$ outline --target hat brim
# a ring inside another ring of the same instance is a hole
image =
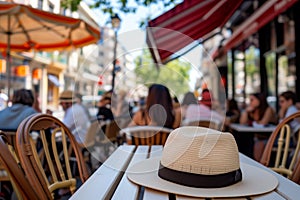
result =
[[[270,173],[262,169],[243,163],[241,163],[242,177],[243,175],[242,181],[230,186],[219,188],[199,188],[189,187],[170,182],[159,177],[158,175],[158,171],[160,159],[156,157],[144,160],[133,165],[127,170],[127,175],[128,179],[137,184],[157,190],[170,193],[187,196],[196,197],[208,198],[229,197],[233,197],[250,196],[257,195],[269,192],[275,189],[278,185],[278,181],[276,177]]]

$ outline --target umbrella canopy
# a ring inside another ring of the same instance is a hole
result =
[[[71,47],[80,47],[97,42],[100,38],[100,31],[80,19],[77,19],[51,13],[40,10],[24,5],[8,3],[0,3],[0,50],[23,51],[27,51],[31,49],[42,51],[62,50]],[[8,44],[8,40],[10,40],[10,44]]]
[[[0,51],[6,51],[7,67],[7,84],[8,96],[10,96],[10,51],[28,51],[33,49],[39,51],[67,50],[68,49],[82,47],[89,44],[96,43],[100,38],[100,33],[99,29],[93,27],[82,20],[68,17],[47,12],[24,5],[16,4],[12,3],[0,2]]]

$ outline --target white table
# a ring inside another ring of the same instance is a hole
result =
[[[126,173],[126,169],[133,164],[148,157],[160,156],[162,153],[162,146],[153,146],[150,148],[147,146],[140,146],[136,149],[135,146],[127,146],[121,146],[104,162],[102,166],[95,171],[91,176],[75,193],[70,199],[73,200],[79,200],[86,199],[90,200],[109,199],[134,199],[157,200],[163,200],[174,199],[175,196],[177,200],[195,200],[200,198],[194,198],[170,194],[138,186],[127,179]],[[279,179],[279,185],[274,191],[261,195],[251,197],[251,199],[264,200],[276,199],[280,200],[287,199],[299,199],[300,193],[300,186],[278,174],[265,167],[259,163],[241,154],[239,155],[242,162],[262,168],[271,172]],[[249,197],[240,197],[232,199],[249,199]]]
[[[271,133],[275,130],[276,126],[274,125],[269,125],[265,127],[255,127],[246,125],[238,124],[237,124],[234,123],[229,125],[230,128],[239,132],[257,133]]]
[[[277,127],[274,125],[269,125],[265,127],[256,127],[238,124],[229,124],[229,131],[233,134],[235,138],[240,152],[252,158],[253,158],[254,139],[254,135],[257,134],[261,135],[266,136],[265,138],[267,139],[275,129]]]

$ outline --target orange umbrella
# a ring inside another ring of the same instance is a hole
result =
[[[76,19],[43,11],[24,5],[1,2],[0,5],[0,51],[6,51],[7,55],[7,62],[8,94],[10,89],[10,51],[28,51],[32,49],[39,51],[49,51],[70,49],[72,47],[76,48],[97,42],[100,38],[100,31],[80,19]]]

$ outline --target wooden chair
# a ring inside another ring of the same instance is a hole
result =
[[[197,126],[209,128],[217,130],[220,130],[221,126],[220,122],[216,120],[208,119],[198,119],[200,120],[191,121],[187,122],[186,125],[191,126]]]
[[[16,142],[17,151],[19,154],[20,162],[29,181],[37,193],[46,193],[48,199],[55,198],[55,195],[59,189],[64,188],[61,191],[69,190],[72,195],[76,189],[76,184],[77,180],[73,176],[71,172],[70,162],[70,158],[68,150],[69,145],[71,146],[76,158],[80,179],[82,183],[86,181],[89,176],[80,149],[76,140],[68,128],[58,119],[50,115],[38,113],[30,116],[23,120],[17,129]],[[35,142],[31,136],[34,131],[39,133],[39,136],[42,142],[42,149],[44,153],[44,156],[39,156]],[[58,143],[57,138],[59,134],[60,140]],[[61,150],[59,150],[59,145],[61,145]]]
[[[33,188],[28,181],[25,176],[25,175],[22,170],[19,166],[17,162],[17,158],[14,151],[12,146],[8,143],[8,139],[6,135],[2,132],[0,130],[0,158],[1,166],[7,173],[8,180],[11,181],[13,187],[18,199],[23,199],[34,200],[45,199],[47,196],[46,197],[44,193],[36,193],[36,188]],[[39,189],[42,186],[38,186]]]
[[[120,129],[120,127],[119,127],[117,122],[113,120],[114,121],[112,121],[106,125],[105,134],[106,138],[110,141],[114,143],[118,142],[118,137]]]
[[[105,155],[108,156],[109,152],[109,147],[112,145],[120,145],[121,141],[121,139],[119,136],[120,127],[119,126],[117,122],[117,121],[112,120],[114,121],[106,122],[108,123],[103,123],[102,126],[105,126],[105,130],[104,135],[100,138],[102,138],[99,142],[100,145],[104,145],[104,147]],[[103,135],[103,130],[102,133]]]
[[[260,163],[271,168],[273,170],[287,177],[287,178],[291,178],[293,173],[294,168],[298,158],[300,149],[300,138],[299,136],[300,130],[298,130],[298,135],[297,140],[296,147],[291,150],[290,146],[291,134],[291,129],[288,123],[300,117],[300,111],[293,114],[283,120],[278,124],[268,140],[261,159]],[[270,161],[272,154],[275,150],[276,155],[274,165],[271,165]],[[287,161],[290,156],[292,158],[290,162],[289,166],[287,166]],[[276,145],[276,140],[277,142],[277,148]]]
[[[166,141],[169,134],[173,129],[166,128],[158,126],[131,126],[133,127],[128,127],[120,130],[120,134],[123,135],[125,134],[127,138],[127,142],[128,144],[141,145],[150,145],[148,146],[155,145],[164,145]]]
[[[97,135],[98,131],[100,131],[100,127],[99,123],[97,119],[93,121],[92,121],[87,132],[85,137],[85,141],[83,143],[79,143],[79,146],[83,148],[87,148],[87,149],[92,147],[94,146],[96,141],[95,140],[95,139]]]
[[[290,179],[294,182],[300,185],[300,158],[295,165],[295,166]]]
[[[92,155],[92,152],[96,143],[97,134],[98,134],[101,128],[101,126],[96,118],[94,121],[92,121],[85,137],[85,141],[83,143],[79,143],[79,146],[81,149],[84,161],[88,164],[92,171],[92,163],[91,159]]]

